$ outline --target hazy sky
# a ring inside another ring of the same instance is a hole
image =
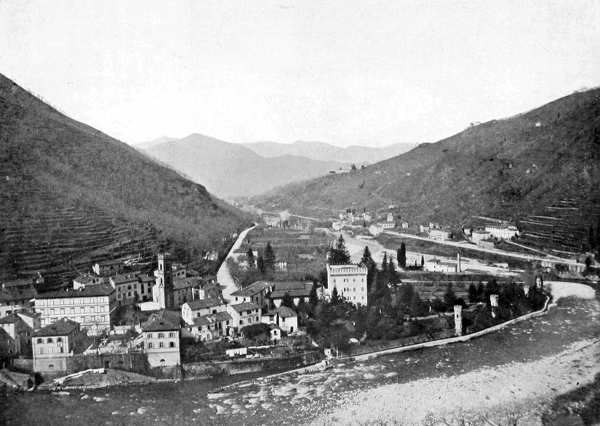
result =
[[[423,1],[289,1],[216,1],[0,0],[0,72],[41,96],[67,114],[127,142],[137,142],[165,135],[182,136],[196,131],[233,142],[319,140],[339,145],[434,141],[465,128],[471,122],[513,115],[584,87],[600,85],[600,1]]]

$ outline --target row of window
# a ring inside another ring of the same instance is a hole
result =
[[[100,297],[81,297],[71,298],[49,299],[36,299],[35,303],[37,307],[38,306],[49,306],[68,305],[95,304],[108,303],[108,296],[102,296]]]
[[[100,313],[109,311],[109,305],[97,305],[95,306],[78,306],[67,308],[58,308],[42,309],[38,310],[45,316],[58,315],[68,315],[90,313]]]
[[[157,338],[160,339],[165,338],[165,337],[168,333],[168,338],[175,338],[177,334],[176,332],[167,332],[169,333],[158,332],[155,338],[153,333],[147,333],[146,336],[147,339]]]
[[[170,340],[168,347],[171,348],[175,348],[176,346],[175,342],[171,341]],[[151,349],[155,346],[153,346],[153,342],[148,342],[147,344],[147,348],[150,349]],[[165,347],[164,342],[160,341],[158,345],[158,348],[163,348]]]
[[[64,353],[64,349],[61,345],[61,347],[51,347],[47,348],[39,347],[38,350],[38,354],[42,354],[47,353],[45,354],[58,353]]]
[[[82,316],[69,318],[72,320],[77,322],[81,324],[98,322],[102,322],[104,323],[109,322],[109,315],[99,315],[93,316]],[[42,318],[42,326],[48,325],[54,323],[59,320],[59,317],[53,317],[49,318]]]
[[[51,337],[49,337],[46,339],[46,343],[54,343],[54,339]],[[36,341],[37,344],[40,344],[44,343],[43,340],[43,338],[37,338]],[[62,337],[57,337],[56,340],[57,343],[62,343],[63,341]]]

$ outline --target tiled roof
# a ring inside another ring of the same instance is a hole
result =
[[[286,306],[282,306],[277,309],[277,313],[283,318],[288,318],[297,316],[296,312],[292,309]]]
[[[187,302],[187,303],[193,311],[194,310],[204,309],[216,306],[222,305],[223,303],[221,300],[213,298],[208,298],[206,299],[197,299]]]
[[[34,337],[47,336],[65,336],[70,334],[79,329],[79,323],[70,320],[65,318],[62,318],[54,323],[46,326],[35,332],[33,334]]]
[[[136,276],[141,272],[137,271],[139,272],[131,272],[119,274],[113,275],[115,276],[110,277],[110,280],[116,285],[118,285],[132,282],[136,282],[138,281],[138,277]]]
[[[0,318],[0,324],[10,324],[22,321],[15,313],[10,313],[12,314],[7,315],[4,317]]]
[[[217,312],[219,313],[205,315],[196,318],[195,317],[193,321],[195,326],[201,326],[213,324],[217,322],[230,321],[233,319],[227,312]]]
[[[309,281],[304,282],[298,281],[290,281],[288,282],[274,282],[274,289],[270,296],[273,300],[273,298],[283,298],[286,293],[293,297],[308,297],[312,289],[313,283]]]
[[[271,286],[272,284],[268,282],[264,281],[257,281],[244,288],[238,290],[232,293],[231,292],[232,296],[251,297],[263,291]]]
[[[177,290],[178,289],[182,289],[196,286],[200,286],[202,284],[202,280],[200,278],[196,277],[186,277],[184,278],[174,278],[173,283],[173,288]]]
[[[50,299],[63,298],[86,297],[107,296],[114,292],[114,288],[107,284],[101,284],[87,287],[76,290],[71,289],[55,291],[51,292],[43,293],[37,296],[36,299]]]
[[[142,330],[146,332],[153,331],[164,331],[179,330],[180,328],[179,323],[175,324],[170,318],[165,318],[168,316],[163,313],[157,314],[152,314],[148,321],[142,324]]]
[[[232,308],[239,312],[245,311],[246,310],[250,310],[259,309],[259,306],[254,303],[248,302],[244,302],[246,303],[242,303],[234,305],[230,305]]]

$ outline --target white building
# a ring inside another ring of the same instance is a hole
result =
[[[481,230],[477,229],[479,230],[473,230],[471,234],[471,241],[476,244],[479,245],[481,241],[489,239],[491,235],[488,231]]]
[[[48,374],[61,374],[67,371],[68,367],[66,359],[73,356],[74,337],[79,333],[80,329],[79,324],[70,320],[63,318],[34,332],[32,338],[33,364],[33,371]]]
[[[226,312],[227,308],[223,301],[219,299],[208,298],[206,299],[198,299],[184,303],[181,308],[181,318],[189,325],[194,325],[194,319],[207,315],[222,312]]]
[[[457,264],[450,262],[444,262],[436,258],[430,259],[425,261],[423,268],[426,272],[453,273],[457,272]]]
[[[179,342],[180,326],[159,315],[153,315],[147,322],[142,325],[142,332],[143,350],[147,357],[150,367],[165,367],[176,366],[180,364],[180,353]]]
[[[45,327],[63,318],[79,323],[91,335],[101,334],[105,330],[110,329],[110,316],[116,308],[115,291],[108,283],[81,288],[77,290],[64,290],[45,293],[38,295],[35,300],[35,311],[41,314],[41,326]]]
[[[272,289],[269,297],[275,307],[280,307],[286,294],[290,296],[295,306],[298,306],[302,299],[306,304],[309,300],[313,284],[311,281],[281,281],[281,282],[272,282]]]
[[[232,326],[237,332],[246,326],[259,323],[261,322],[261,309],[257,304],[244,302],[236,305],[227,305],[227,311],[230,315],[232,319]]]
[[[283,330],[287,333],[292,333],[298,331],[298,319],[297,314],[294,310],[286,306],[282,306],[278,308],[270,311],[265,314],[261,316],[261,322],[265,324],[277,326],[279,329]]]
[[[495,238],[500,239],[509,240],[514,237],[518,235],[519,233],[518,229],[514,226],[492,225],[485,225],[485,231]]]
[[[367,268],[363,266],[348,264],[346,265],[327,265],[327,274],[328,286],[324,291],[324,295],[330,298],[335,287],[339,296],[354,304],[367,305]]]
[[[437,241],[442,241],[449,240],[450,238],[450,231],[445,229],[430,229],[429,234],[429,238],[430,238]]]

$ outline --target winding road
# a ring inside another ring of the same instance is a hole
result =
[[[237,258],[236,250],[240,248],[248,233],[258,225],[254,224],[253,226],[246,229],[241,232],[232,246],[225,259],[217,272],[217,281],[223,288],[223,296],[226,302],[229,302],[232,293],[238,289],[237,285],[228,267],[227,260]]]

